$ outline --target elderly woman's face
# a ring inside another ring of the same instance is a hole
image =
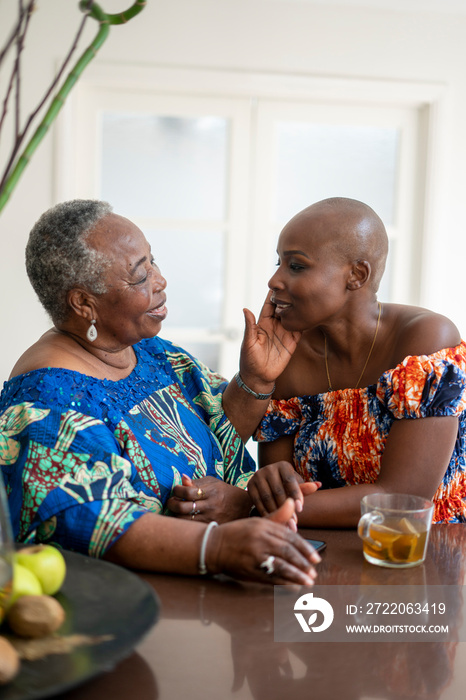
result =
[[[97,326],[99,335],[106,334],[123,345],[132,345],[144,338],[155,336],[160,331],[161,325],[167,314],[165,289],[166,283],[154,261],[149,244],[138,227],[127,219],[115,214],[110,214],[102,219],[88,238],[88,244],[106,255],[113,262],[105,276],[108,292],[98,297],[97,316]]]

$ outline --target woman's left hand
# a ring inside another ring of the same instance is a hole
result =
[[[170,498],[167,502],[167,507],[175,516],[186,519],[191,519],[202,522],[209,522],[213,520],[222,523],[248,516],[252,506],[248,492],[240,488],[226,483],[220,479],[210,476],[192,480],[187,475],[182,475],[182,484],[174,487]]]
[[[254,379],[259,379],[265,383],[272,383],[283,372],[295,350],[301,336],[300,332],[292,332],[284,329],[279,319],[275,315],[275,305],[271,303],[272,290],[267,296],[256,324],[254,314],[249,310],[244,308],[244,313],[246,326],[241,350],[240,365],[240,372],[243,379],[248,385],[248,379],[254,387]]]
[[[287,498],[292,498],[295,502],[295,511],[299,514],[303,509],[304,497],[313,493],[321,487],[321,482],[304,482],[289,462],[282,460],[260,468],[251,478],[248,484],[248,491],[253,504],[261,516],[274,512],[283,505]]]

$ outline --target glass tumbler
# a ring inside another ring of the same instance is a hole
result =
[[[416,566],[422,563],[425,558],[434,507],[432,502],[421,497],[409,494],[399,494],[375,493],[364,496],[361,500],[361,516],[358,526],[358,533],[363,542],[363,553],[365,558],[369,563],[384,567],[401,568]]]

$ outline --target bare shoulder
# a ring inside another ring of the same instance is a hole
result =
[[[392,348],[398,359],[411,355],[429,355],[445,348],[457,346],[461,341],[461,335],[455,324],[445,316],[421,307],[393,304],[386,304],[383,309],[386,314],[388,333],[392,340]]]
[[[43,368],[52,367],[82,371],[82,363],[76,355],[67,347],[67,343],[60,337],[54,329],[51,329],[45,333],[32,345],[22,354],[11,371],[10,378]]]

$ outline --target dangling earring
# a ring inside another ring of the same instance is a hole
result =
[[[91,342],[94,342],[96,339],[98,334],[95,326],[96,320],[92,319],[90,322],[91,325],[89,327],[86,334],[87,339]]]

